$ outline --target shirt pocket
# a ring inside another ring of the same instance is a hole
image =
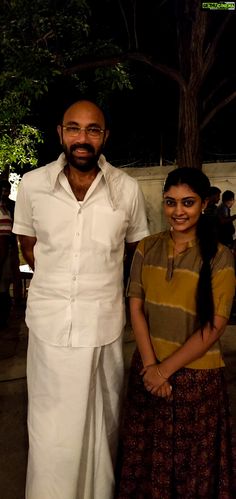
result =
[[[125,212],[122,210],[114,210],[108,207],[100,207],[94,206],[93,211],[92,220],[91,235],[91,239],[105,246],[110,247],[114,247],[121,243],[124,241],[128,223],[125,219]]]

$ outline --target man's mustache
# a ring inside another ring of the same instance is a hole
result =
[[[78,148],[83,149],[91,153],[95,153],[95,151],[92,145],[90,144],[85,143],[81,144],[79,142],[72,144],[70,147],[70,151],[71,153],[77,149]]]

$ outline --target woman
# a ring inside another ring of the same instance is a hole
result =
[[[169,174],[164,185],[163,200],[165,216],[170,225],[170,230],[146,238],[139,243],[134,256],[128,293],[130,300],[131,321],[138,348],[132,359],[123,435],[123,446],[121,458],[121,472],[117,497],[121,499],[197,499],[226,499],[236,497],[233,487],[234,466],[229,407],[223,372],[224,363],[221,355],[219,340],[224,331],[231,309],[235,286],[233,257],[228,248],[218,244],[207,224],[207,218],[202,213],[207,203],[207,197],[210,185],[208,178],[200,170],[189,168],[178,168]]]

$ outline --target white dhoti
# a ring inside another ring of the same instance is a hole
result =
[[[28,350],[27,369],[29,404],[28,415],[29,451],[26,492],[26,499],[112,499],[114,492],[114,465],[116,453],[123,371],[122,337],[109,345],[93,348],[75,348],[51,346],[41,341],[30,333]]]

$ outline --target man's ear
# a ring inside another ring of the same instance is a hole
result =
[[[104,146],[109,136],[110,132],[107,128],[105,131],[104,138]]]
[[[62,143],[62,129],[60,125],[57,126],[57,131],[59,136],[60,142],[61,145]]]

